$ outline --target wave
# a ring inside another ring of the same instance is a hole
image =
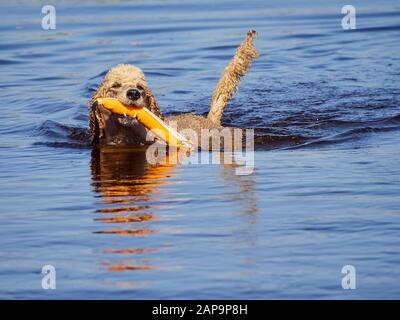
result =
[[[65,125],[52,120],[47,120],[36,129],[36,135],[44,138],[46,140],[37,142],[36,141],[35,145],[45,145],[50,147],[67,148],[87,148],[91,146],[90,136],[91,138],[90,132],[88,128],[77,127]]]
[[[298,116],[290,116],[283,120],[273,123],[268,127],[263,127],[255,128],[255,134],[254,141],[256,150],[287,149],[317,147],[321,147],[360,139],[374,133],[388,132],[400,129],[400,114],[376,120],[364,121],[355,121],[325,118],[314,122],[313,125],[306,125],[304,117]],[[42,141],[36,142],[35,145],[43,145],[56,148],[91,148],[90,133],[89,128],[70,126],[50,120],[46,120],[37,130],[37,134],[43,138]],[[250,128],[248,125],[244,128]],[[290,128],[294,126],[297,128]]]

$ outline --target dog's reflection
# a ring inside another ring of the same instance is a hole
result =
[[[139,270],[150,270],[157,269],[157,263],[150,260],[157,256],[153,254],[166,246],[165,242],[157,244],[160,223],[156,222],[158,218],[156,213],[169,208],[174,199],[170,189],[162,187],[175,183],[180,179],[170,179],[179,174],[179,165],[174,164],[167,158],[163,163],[155,165],[149,164],[146,158],[146,151],[141,149],[126,149],[107,147],[93,148],[91,163],[92,184],[95,192],[98,196],[98,200],[95,220],[99,229],[94,233],[104,235],[107,244],[101,252],[105,255],[101,263],[108,271]],[[222,201],[235,204],[235,212],[228,211],[221,213],[226,215],[228,219],[234,218],[237,213],[244,218],[237,239],[249,245],[249,255],[255,243],[254,230],[257,221],[258,205],[256,194],[254,190],[256,183],[254,176],[239,176],[235,174],[237,167],[232,160],[228,163],[221,163],[220,169],[216,173],[217,179],[225,184],[224,192],[217,193]],[[221,152],[220,159],[227,159]]]
[[[159,209],[160,186],[166,184],[169,177],[174,176],[175,166],[168,164],[150,165],[146,160],[146,152],[142,149],[126,149],[106,147],[101,148],[94,148],[92,152],[91,165],[92,183],[94,191],[99,195],[99,209],[95,212],[99,215],[94,219],[108,227],[95,232],[99,234],[111,234],[125,236],[143,236],[157,233],[151,222],[158,219],[153,210]],[[149,270],[154,268],[148,261],[140,259],[122,260],[102,263],[109,271],[136,270]],[[125,257],[137,257],[159,250],[156,248],[134,247],[126,248],[104,248],[103,253],[109,255],[115,254],[118,258]]]

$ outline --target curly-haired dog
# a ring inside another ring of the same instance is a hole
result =
[[[217,85],[213,95],[210,110],[207,117],[202,116],[191,113],[168,117],[164,119],[158,104],[146,81],[142,70],[132,65],[120,64],[110,70],[95,93],[93,94],[89,108],[90,116],[90,128],[94,144],[125,145],[137,145],[149,143],[146,139],[147,129],[135,119],[122,115],[115,114],[96,104],[96,98],[116,98],[126,105],[143,107],[147,108],[168,123],[174,122],[177,126],[178,131],[184,129],[191,129],[197,133],[200,138],[201,129],[222,129],[220,122],[224,110],[231,97],[236,91],[241,77],[246,74],[251,65],[252,60],[258,57],[258,53],[252,42],[256,33],[250,30],[245,41],[239,46],[234,57],[225,69],[223,74]]]

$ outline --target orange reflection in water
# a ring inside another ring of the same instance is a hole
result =
[[[108,247],[100,251],[105,257],[99,264],[109,271],[146,271],[160,268],[150,257],[158,252],[161,248],[143,246],[144,243],[154,243],[150,238],[147,242],[139,241],[142,246],[136,246],[138,237],[145,239],[159,232],[155,223],[160,218],[154,213],[170,206],[169,202],[174,202],[179,200],[161,187],[169,184],[173,184],[176,179],[170,179],[178,174],[177,165],[166,163],[158,165],[150,165],[146,160],[146,150],[111,148],[102,148],[100,149],[93,149],[91,167],[93,189],[97,195],[99,207],[96,211],[95,221],[100,230],[93,232],[97,235],[107,237],[115,244],[115,236],[122,236],[120,243],[124,243],[126,247]],[[229,210],[224,213],[228,218],[241,217],[240,231],[236,241],[240,243],[245,243],[249,244],[248,258],[243,264],[249,265],[252,258],[251,249],[256,243],[255,231],[258,209],[258,203],[255,188],[256,184],[255,175],[244,176],[236,175],[234,170],[238,167],[234,160],[228,163],[221,163],[220,169],[217,174],[218,180],[223,182],[224,188],[218,190],[218,196],[228,204],[235,207],[235,211]],[[225,159],[222,152],[220,158]],[[135,256],[134,260],[127,260]]]
[[[97,231],[93,233],[104,234],[111,234],[130,235],[145,235],[157,232],[156,230],[144,229],[110,229],[108,230]]]
[[[103,253],[108,254],[141,254],[145,253],[156,252],[160,250],[156,248],[129,248],[127,249],[106,249],[102,251]]]
[[[156,270],[157,268],[150,266],[142,265],[138,265],[134,263],[130,264],[129,263],[113,264],[104,263],[101,265],[104,265],[107,269],[109,271],[133,271],[138,270],[142,271],[151,270]]]
[[[95,219],[95,220],[104,222],[109,223],[120,223],[139,222],[148,221],[157,219],[156,217],[148,213],[139,214],[141,213],[138,214],[121,216],[121,215],[109,217]]]
[[[154,214],[154,210],[162,208],[159,204],[161,193],[160,187],[169,183],[168,178],[174,176],[176,169],[175,165],[166,163],[158,165],[147,164],[145,149],[128,149],[104,147],[93,149],[91,163],[92,185],[99,198],[99,203],[102,207],[95,211],[99,216],[93,219],[103,226],[111,226],[103,230],[95,231],[94,234],[132,236],[136,237],[149,236],[160,231],[151,226],[151,222],[160,219]],[[146,248],[131,246],[127,248],[106,248],[100,251],[106,255],[113,255],[120,260],[115,260],[111,257],[109,261],[99,263],[109,271],[142,271],[158,269],[150,262],[138,258],[146,257],[150,254],[157,252],[160,248]],[[137,260],[121,260],[122,257],[136,255]],[[128,243],[125,238],[124,243]],[[154,205],[151,203],[159,203]]]

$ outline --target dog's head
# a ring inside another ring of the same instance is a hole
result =
[[[90,128],[92,132],[94,142],[104,142],[108,144],[135,144],[144,142],[146,131],[142,125],[134,119],[124,116],[113,114],[108,110],[99,106],[95,103],[97,98],[115,98],[124,104],[130,106],[145,107],[161,118],[162,116],[160,109],[154,95],[148,86],[143,73],[141,69],[132,65],[120,64],[108,71],[105,77],[97,90],[93,95],[90,105]]]

